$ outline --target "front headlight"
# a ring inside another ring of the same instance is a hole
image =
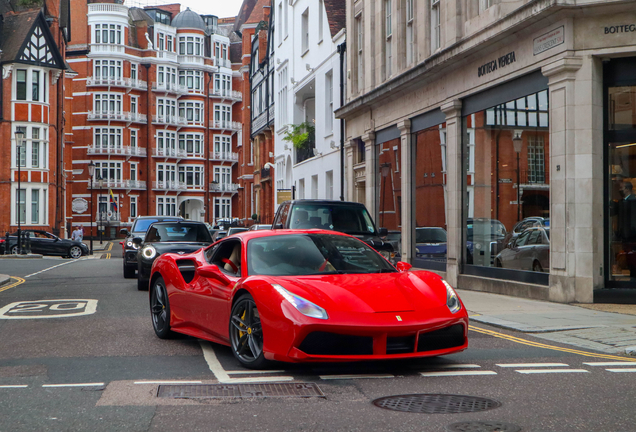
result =
[[[447,293],[447,306],[453,314],[457,312],[461,309],[461,304],[458,295],[448,282],[442,279],[442,283],[445,285]]]
[[[148,245],[143,248],[141,252],[143,258],[150,259],[148,260],[155,258],[156,254],[156,250],[152,245]]]
[[[383,250],[378,252],[386,259],[389,260],[391,259],[391,252]]]
[[[324,309],[309,301],[301,297],[290,292],[278,284],[272,284],[275,290],[280,294],[300,312],[309,317],[327,320],[328,318],[328,314]]]
[[[128,240],[126,243],[126,247],[130,248],[135,249],[135,250],[139,248],[139,246],[133,242],[131,241],[133,240]]]

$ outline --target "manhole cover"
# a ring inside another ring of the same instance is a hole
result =
[[[500,406],[500,402],[494,400],[478,397],[458,395],[436,394],[414,394],[410,395],[405,395],[391,396],[377,399],[372,402],[378,407],[395,411],[432,414],[443,414],[477,412],[496,408]]]
[[[266,383],[261,384],[237,384],[233,385],[221,384],[169,385],[159,385],[157,396],[164,398],[246,398],[275,397],[292,398],[325,397],[323,393],[315,383]]]
[[[476,422],[460,422],[449,425],[446,429],[450,432],[517,432],[521,431],[521,427],[515,425],[498,422]]]

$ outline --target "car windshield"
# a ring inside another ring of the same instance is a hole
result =
[[[447,234],[445,230],[441,228],[416,228],[416,243],[443,243],[447,242]]]
[[[366,209],[362,206],[333,205],[327,204],[295,204],[292,210],[290,228],[295,229],[311,229],[313,228],[331,230],[342,232],[349,234],[375,234],[376,230],[371,218]]]
[[[167,224],[162,223],[151,226],[146,235],[145,242],[194,242],[211,243],[212,239],[209,231],[204,224],[187,224],[181,223]]]
[[[248,264],[248,271],[250,275],[284,276],[297,276],[321,274],[351,274],[397,272],[394,268],[374,250],[361,241],[354,238],[339,235],[323,234],[295,234],[256,238],[249,241],[247,250]]]
[[[132,228],[132,233],[145,233],[148,229],[151,224],[155,222],[159,222],[159,219],[155,219],[149,218],[151,219],[138,219]],[[165,219],[161,222],[175,222],[180,219]]]

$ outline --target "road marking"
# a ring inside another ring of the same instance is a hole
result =
[[[111,251],[113,247],[113,243],[111,243],[113,242],[109,243],[109,247],[105,250],[110,251]]]
[[[450,369],[469,368],[481,368],[481,366],[476,364],[443,364],[441,365],[432,365],[431,368],[438,369]]]
[[[634,362],[584,362],[583,364],[585,365],[592,366],[634,366]]]
[[[9,289],[17,286],[25,282],[25,279],[19,277],[13,276],[11,276],[11,280],[12,279],[15,281],[13,283],[0,287],[0,292],[2,292]]]
[[[620,369],[606,369],[607,371],[619,373],[623,372],[627,373],[631,373],[636,372],[636,368],[622,368]]]
[[[522,370],[516,370],[516,372],[524,374],[530,374],[551,373],[589,373],[589,371],[582,369],[524,369]]]
[[[62,266],[74,263],[79,261],[81,260],[73,260],[71,261],[65,262],[61,264],[56,265],[42,270],[31,274],[26,276],[24,276],[24,278],[28,278],[56,268]]]
[[[377,379],[394,378],[394,375],[386,374],[363,374],[355,375],[351,374],[349,375],[346,374],[342,375],[319,375],[320,379],[325,380],[332,380],[355,379]]]
[[[98,300],[82,299],[56,299],[54,300],[46,300],[30,301],[14,302],[0,308],[0,319],[38,319],[59,318],[72,317],[93,314],[95,314]],[[33,315],[30,313],[38,313]]]
[[[242,375],[261,374],[283,373],[286,371],[282,370],[255,370],[251,371],[227,371],[228,374],[233,375]]]
[[[514,364],[496,364],[497,366],[507,368],[516,368],[537,367],[569,367],[569,365],[568,364],[560,363],[518,363]]]
[[[469,325],[469,329],[476,332],[511,341],[517,343],[535,347],[557,351],[566,352],[583,356],[602,358],[610,360],[627,360],[623,357],[613,355],[601,354],[566,348],[535,342],[501,333]],[[632,361],[636,363],[636,358]]]
[[[44,387],[49,388],[66,387],[80,387],[99,386],[103,386],[106,384],[102,383],[73,383],[71,384],[45,384],[41,386]]]
[[[441,371],[439,372],[420,372],[420,375],[426,377],[432,377],[453,376],[466,376],[489,375],[497,375],[497,373],[493,371]]]
[[[257,377],[251,378],[231,378],[227,372],[223,368],[215,354],[215,353],[210,343],[206,341],[200,340],[199,342],[203,352],[206,361],[210,369],[220,383],[245,383],[268,382],[293,381],[294,377],[288,376]]]
[[[201,381],[135,381],[134,384],[200,384],[203,382]]]
[[[26,388],[29,386],[27,385],[0,385],[0,388]]]

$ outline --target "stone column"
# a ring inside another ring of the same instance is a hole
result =
[[[551,228],[550,251],[550,300],[561,302],[593,302],[594,279],[602,264],[602,253],[595,252],[595,244],[602,244],[603,197],[602,106],[602,90],[595,95],[593,81],[593,61],[590,57],[585,68],[581,70],[584,58],[571,56],[562,58],[542,68],[542,73],[549,78],[550,176],[550,222]]]
[[[378,217],[378,212],[376,194],[377,162],[376,163],[377,156],[375,149],[375,133],[372,131],[364,134],[361,138],[365,145],[365,204],[377,225]]]
[[[355,174],[353,169],[354,161],[354,154],[357,144],[357,139],[354,139],[346,141],[345,146],[345,175],[343,176],[345,179],[345,194],[344,201],[353,201],[354,194],[355,190]]]
[[[462,238],[463,224],[462,211],[464,207],[463,199],[464,195],[463,179],[466,173],[462,161],[462,135],[461,100],[448,100],[440,107],[446,117],[447,185],[447,200],[445,204],[447,209],[447,261],[446,278],[452,286],[456,286],[461,266],[462,253],[465,248]]]
[[[401,158],[400,162],[401,170],[401,194],[402,198],[401,203],[401,229],[402,233],[401,238],[401,261],[412,263],[413,255],[415,232],[414,222],[415,205],[413,191],[413,173],[414,163],[413,150],[411,140],[411,121],[407,119],[397,123],[397,126],[400,132],[401,142]]]

